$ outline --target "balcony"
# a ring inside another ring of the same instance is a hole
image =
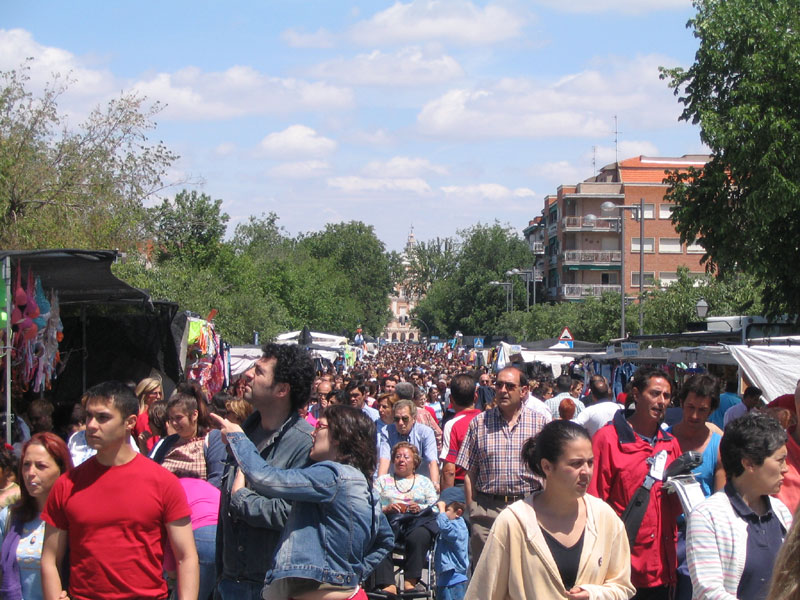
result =
[[[558,226],[558,222],[554,220],[554,221],[547,225],[547,232],[548,238],[553,237],[557,235]]]
[[[588,264],[605,265],[619,264],[621,261],[621,255],[620,251],[575,250],[567,250],[562,253],[561,257],[563,264],[568,265]]]
[[[598,297],[607,292],[611,292],[620,293],[620,285],[584,284],[567,284],[560,287],[561,297],[567,299],[577,299],[594,296]]]
[[[582,216],[574,216],[570,217],[565,217],[562,222],[563,231],[593,231],[604,232],[617,230],[617,219],[612,219],[606,220],[602,219],[588,220]]]
[[[530,242],[531,251],[535,254],[544,254],[545,250],[544,242],[540,241]]]

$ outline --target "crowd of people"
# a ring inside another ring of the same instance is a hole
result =
[[[441,600],[614,599],[800,599],[800,525],[792,516],[800,503],[800,380],[789,401],[764,407],[759,389],[749,386],[740,400],[729,383],[703,372],[679,382],[662,369],[643,367],[634,372],[626,393],[614,399],[604,377],[532,376],[521,363],[500,369],[476,368],[460,349],[434,350],[417,344],[389,344],[346,371],[316,371],[309,353],[299,346],[267,344],[260,357],[228,391],[208,398],[196,383],[181,383],[168,398],[158,376],[131,383],[105,382],[88,389],[70,415],[69,426],[54,434],[53,406],[39,399],[14,420],[15,437],[0,450],[0,600],[174,598],[334,600],[436,597]],[[704,499],[687,508],[665,480],[671,464],[690,450],[700,456],[692,472]]]

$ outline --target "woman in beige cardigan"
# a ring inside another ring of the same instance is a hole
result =
[[[525,443],[521,454],[531,470],[545,481],[544,490],[510,505],[496,519],[483,552],[473,574],[465,600],[527,600],[534,598],[581,600],[627,600],[636,593],[630,581],[630,552],[624,525],[609,506],[586,493],[592,474],[593,456],[590,436],[584,428],[569,421],[554,421],[547,424],[538,435]]]

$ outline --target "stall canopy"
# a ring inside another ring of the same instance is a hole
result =
[[[757,346],[727,345],[726,348],[731,354],[751,383],[761,389],[766,400],[771,401],[781,395],[794,392],[800,373],[800,347],[791,345],[781,346]]]
[[[40,278],[45,293],[56,292],[60,304],[64,340],[59,344],[60,362],[57,377],[53,380],[51,393],[55,402],[76,402],[87,387],[109,379],[132,381],[157,373],[163,378],[167,390],[180,378],[181,368],[170,326],[178,306],[170,302],[152,301],[147,292],[130,286],[112,274],[111,265],[122,256],[118,251],[59,249],[32,251],[0,251],[0,260],[8,259],[13,278],[19,269],[25,278],[29,272]]]

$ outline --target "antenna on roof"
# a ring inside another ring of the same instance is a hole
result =
[[[619,168],[618,161],[619,163],[618,156],[618,134],[620,133],[618,129],[618,120],[617,115],[614,115],[615,126],[614,133],[615,137],[614,141],[615,145],[615,163],[617,168]]]
[[[597,173],[596,166],[596,154],[597,146],[595,145],[593,146],[592,147],[592,159],[593,173]]]

